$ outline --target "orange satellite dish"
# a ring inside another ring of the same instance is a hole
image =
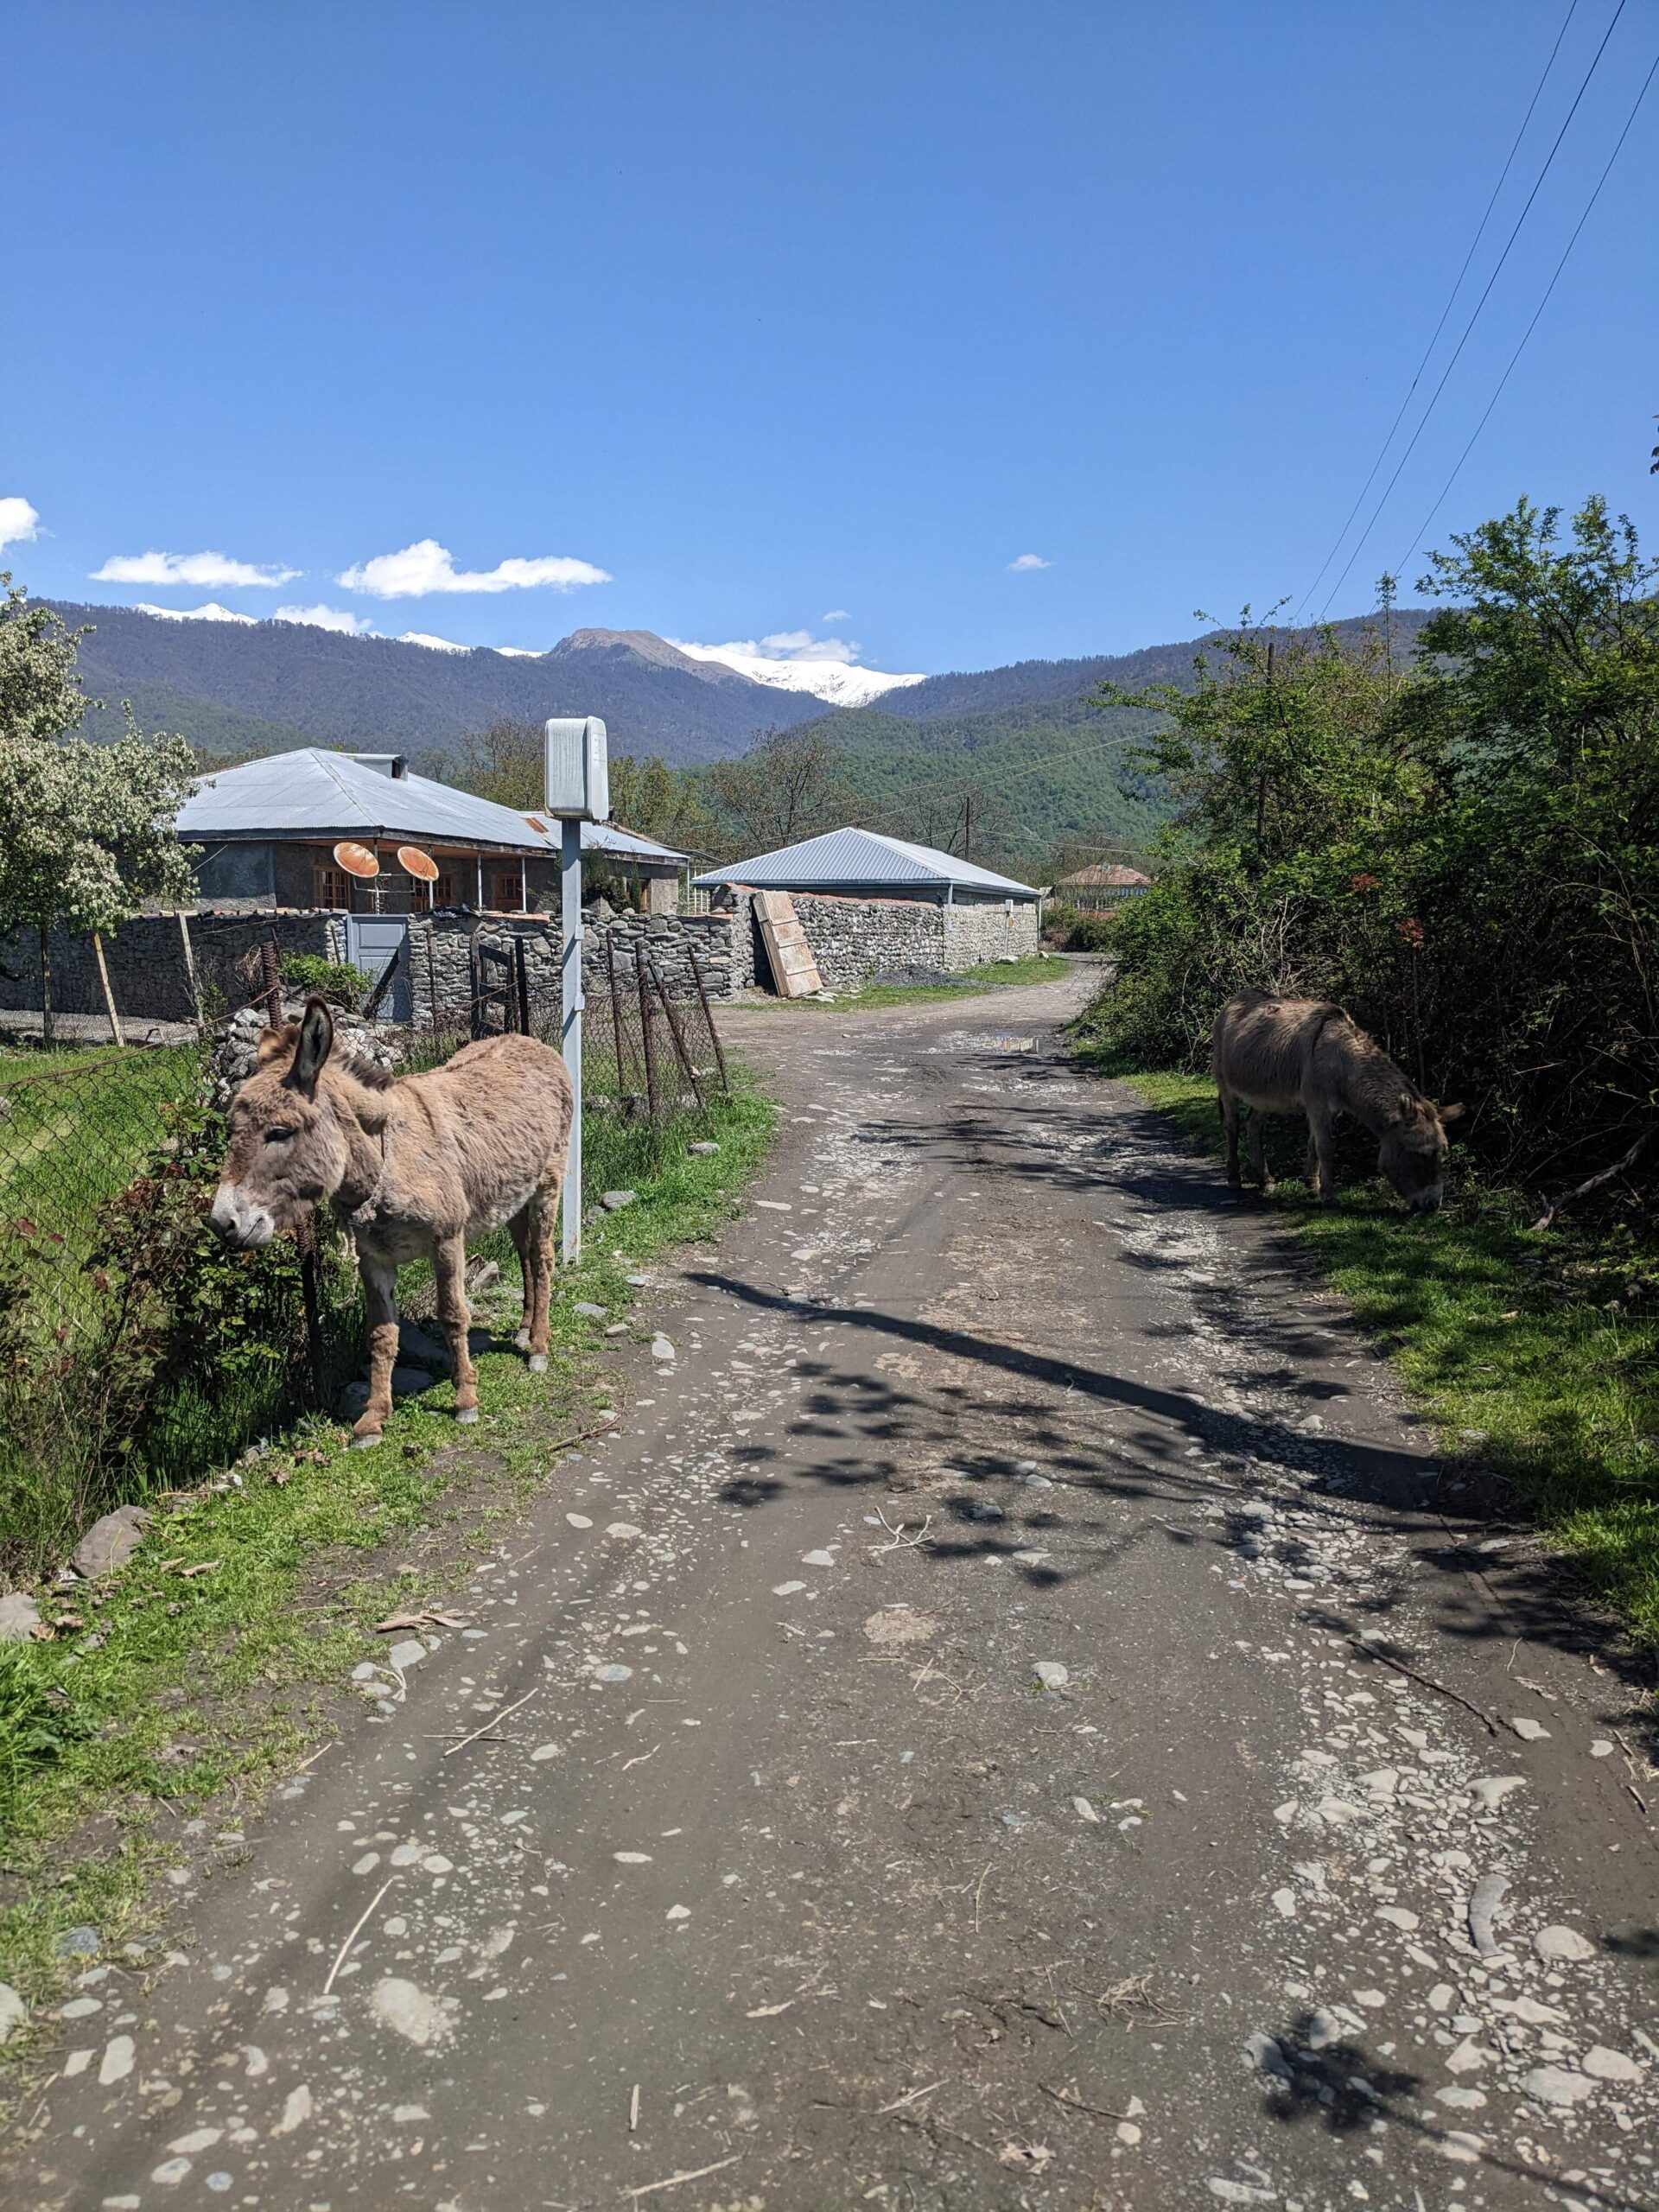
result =
[[[378,861],[372,850],[359,843],[346,842],[336,844],[333,849],[333,858],[338,866],[353,877],[366,880],[377,877],[380,872]]]
[[[397,849],[397,858],[399,865],[407,874],[429,883],[436,881],[439,873],[438,868],[430,856],[420,849],[404,845]]]

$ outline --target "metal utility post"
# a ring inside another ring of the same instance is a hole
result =
[[[563,1192],[562,1253],[567,1265],[580,1255],[582,1207],[582,1017],[584,997],[582,982],[581,818],[569,816],[562,819],[562,1010],[561,1047],[574,1091],[568,1173]]]
[[[562,901],[562,1051],[573,1086],[574,1105],[569,1164],[563,1197],[562,1255],[567,1265],[579,1257],[583,1205],[582,1098],[582,1017],[583,1009],[581,831],[583,820],[603,822],[609,818],[607,730],[602,719],[552,718],[546,722],[546,811],[561,820]]]

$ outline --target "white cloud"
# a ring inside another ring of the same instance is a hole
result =
[[[1020,555],[1007,565],[1009,573],[1024,573],[1048,569],[1053,565],[1052,562],[1033,552],[1027,552]]]
[[[139,556],[113,556],[90,576],[92,581],[157,585],[187,585],[211,588],[280,586],[302,573],[292,568],[252,565],[213,550],[182,555],[149,550]]]
[[[385,599],[461,593],[498,593],[516,588],[544,588],[563,590],[613,581],[609,573],[589,563],[566,556],[505,559],[491,570],[457,570],[449,550],[429,537],[394,553],[376,556],[342,573],[338,579],[342,587]]]
[[[372,633],[372,625],[367,618],[321,603],[307,607],[296,605],[278,607],[273,619],[313,626],[344,634],[358,636]]]
[[[820,619],[827,624],[846,621],[850,619],[849,610],[842,608],[827,611]]]
[[[9,543],[30,542],[40,535],[40,517],[30,503],[20,496],[0,497],[0,548]]]
[[[210,601],[194,609],[176,609],[140,602],[136,603],[134,610],[157,619],[174,620],[204,620],[256,626],[257,618],[244,613],[232,610],[216,602]]]
[[[718,652],[734,652],[748,657],[771,659],[830,661],[848,664],[856,662],[861,649],[858,643],[831,637],[818,639],[808,629],[769,633],[758,640],[734,641],[709,650]]]

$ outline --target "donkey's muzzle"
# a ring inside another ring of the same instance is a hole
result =
[[[208,1217],[213,1228],[228,1243],[245,1248],[258,1248],[271,1242],[276,1233],[276,1222],[268,1210],[251,1201],[238,1186],[224,1183],[218,1188]]]

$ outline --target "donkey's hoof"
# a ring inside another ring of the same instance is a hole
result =
[[[531,1352],[528,1359],[528,1370],[533,1373],[545,1372],[548,1368],[548,1356],[544,1353]]]
[[[381,1433],[353,1433],[351,1448],[354,1450],[363,1450],[378,1446],[384,1440]]]
[[[475,1424],[480,1417],[478,1407],[458,1408],[455,1416],[458,1422],[463,1425]]]

